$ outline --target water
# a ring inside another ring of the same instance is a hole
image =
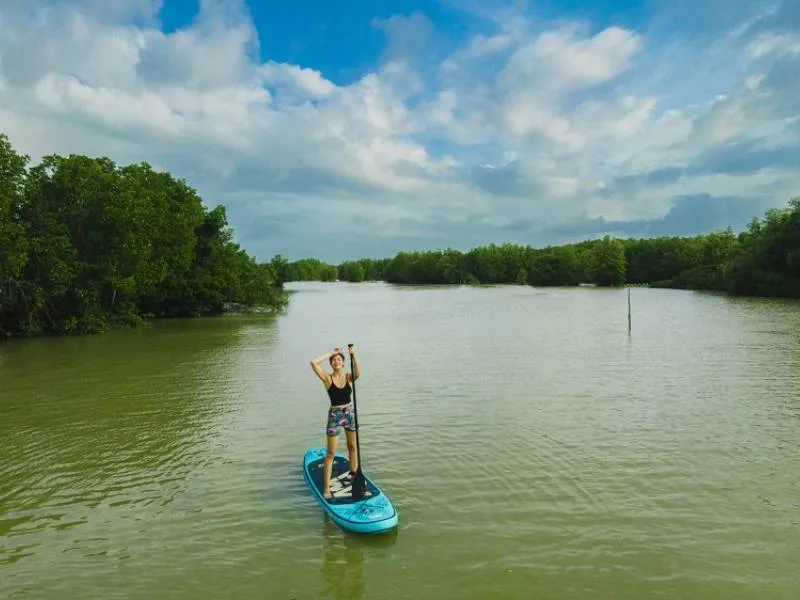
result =
[[[639,600],[643,598],[795,600],[800,588],[800,303],[668,290],[632,289],[632,331],[628,334],[626,290],[508,287],[409,287],[333,284],[295,284],[288,314],[161,322],[149,328],[80,338],[24,340],[0,346],[0,598],[173,598],[368,599],[525,598]],[[325,519],[303,483],[299,464],[307,446],[323,444],[327,395],[308,364],[312,357],[349,342],[355,342],[363,369],[357,388],[364,465],[397,505],[401,522],[395,534],[372,539],[347,534]]]

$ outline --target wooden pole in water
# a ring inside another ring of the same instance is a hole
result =
[[[628,331],[630,334],[631,330],[631,290],[629,286],[628,288]]]

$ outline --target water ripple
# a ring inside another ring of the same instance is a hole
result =
[[[158,324],[152,328],[80,339],[33,340],[4,347],[0,485],[0,597],[223,597],[328,598],[643,598],[788,598],[796,587],[800,542],[800,403],[800,309],[784,303],[754,305],[717,296],[662,290],[635,290],[633,331],[627,335],[624,291],[519,288],[437,288],[331,284],[295,294],[288,315],[275,319],[212,319]],[[310,357],[347,340],[357,342],[364,374],[358,384],[364,466],[398,504],[401,525],[392,537],[370,539],[349,535],[327,521],[300,478],[300,459],[307,446],[322,444],[327,397],[307,364]]]

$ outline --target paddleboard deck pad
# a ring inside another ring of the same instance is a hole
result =
[[[338,454],[334,457],[330,485],[331,499],[325,499],[322,492],[323,486],[323,468],[326,449],[321,447],[314,447],[307,450],[304,456],[303,465],[304,479],[318,503],[334,522],[344,529],[359,533],[380,533],[388,531],[396,527],[398,520],[397,512],[388,496],[364,473],[366,484],[366,494],[357,500],[352,497],[352,479],[349,472],[350,464],[346,457]]]

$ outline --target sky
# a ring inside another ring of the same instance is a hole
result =
[[[190,183],[209,207],[224,204],[236,240],[256,259],[316,257],[332,263],[364,257],[390,257],[403,250],[471,247],[509,242],[541,247],[603,236],[636,237],[697,234],[732,227],[737,230],[800,192],[800,3],[795,0],[386,0],[296,0],[284,3],[229,0],[3,0],[0,4],[0,131],[36,164],[47,153],[107,156],[122,164],[145,161]]]

